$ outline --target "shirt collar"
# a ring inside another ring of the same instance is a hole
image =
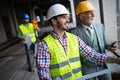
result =
[[[88,27],[92,29],[93,29],[93,25],[92,24],[89,26],[87,26],[83,24],[82,25],[85,31]]]
[[[52,36],[55,38],[60,39],[60,37],[54,32],[52,32]],[[67,38],[66,34],[66,30],[64,33],[64,38]]]

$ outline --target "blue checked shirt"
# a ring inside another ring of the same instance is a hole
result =
[[[51,78],[49,73],[50,61],[50,53],[48,49],[48,46],[47,46],[46,42],[43,41],[39,43],[39,47],[37,57],[37,61],[38,73],[40,80],[50,79]],[[78,40],[79,47],[81,56],[92,62],[96,64],[101,64],[101,65],[105,63],[106,59],[107,56],[103,54],[101,54],[97,52],[90,47],[85,44],[86,43],[82,41],[84,40],[81,40],[77,35],[76,37]],[[59,36],[58,36],[54,33],[52,33],[52,36],[58,40],[63,47],[66,53],[67,43],[67,38],[65,33],[64,38],[62,41]]]

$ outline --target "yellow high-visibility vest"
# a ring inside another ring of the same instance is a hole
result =
[[[77,78],[82,76],[81,67],[80,57],[79,46],[77,38],[73,34],[67,33],[66,32],[67,38],[67,51],[65,52],[62,46],[57,39],[53,38],[53,36],[52,35],[48,35],[48,36],[42,40],[45,40],[48,46],[48,50],[49,48],[51,58],[50,59],[50,74],[52,78],[60,77],[61,78],[64,80],[74,80],[72,79]]]
[[[36,36],[35,38],[34,28],[32,23],[27,24],[30,26],[26,27],[24,26],[26,25],[22,24],[20,25],[19,28],[22,33],[22,38],[26,38],[25,37],[26,34],[31,37],[31,41],[34,42],[36,42]]]

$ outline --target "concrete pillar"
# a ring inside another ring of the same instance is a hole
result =
[[[117,41],[117,23],[116,19],[117,21],[116,16],[117,16],[116,13],[116,0],[103,0],[103,11],[104,19],[104,23],[106,31],[106,35],[109,41],[114,42],[112,41]]]

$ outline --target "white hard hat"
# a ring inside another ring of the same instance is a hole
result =
[[[68,10],[61,4],[56,4],[52,6],[48,9],[47,16],[47,20],[51,19],[53,17],[64,14],[69,14]]]

